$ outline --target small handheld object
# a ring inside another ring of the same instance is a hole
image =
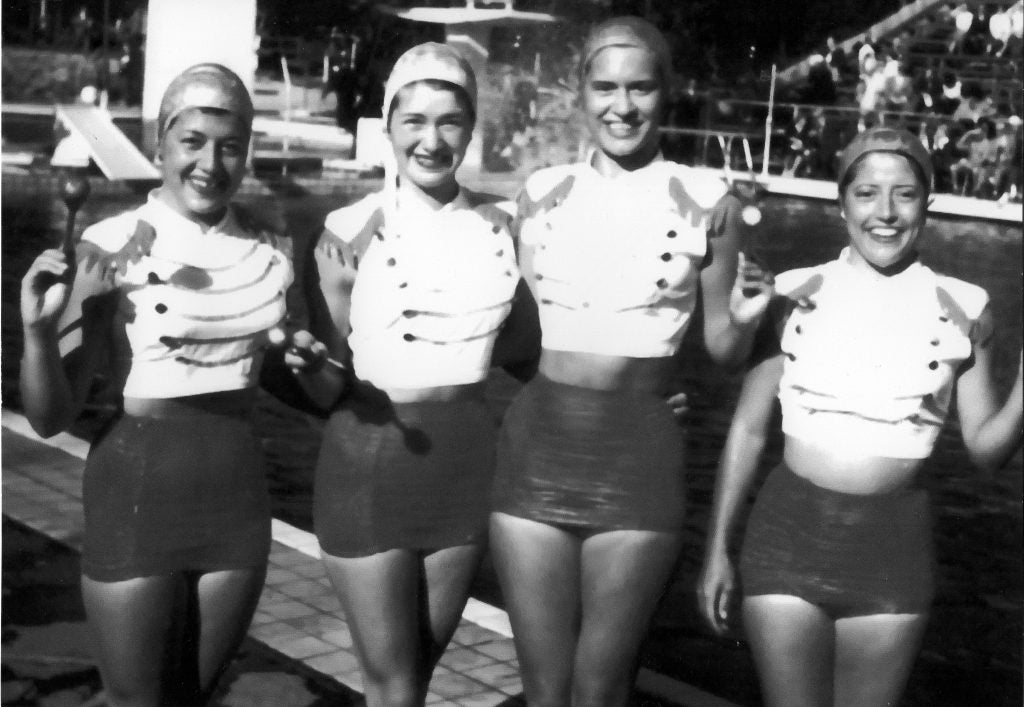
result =
[[[79,172],[73,171],[66,174],[61,184],[61,198],[67,210],[66,226],[61,243],[61,248],[69,257],[73,257],[75,245],[74,240],[74,229],[77,213],[87,198],[90,192],[90,185],[87,177]]]
[[[319,361],[332,365],[340,370],[347,371],[347,365],[331,357],[320,357],[307,349],[298,347],[293,345],[292,336],[279,326],[268,330],[268,337],[269,343],[273,346],[285,347],[290,352],[300,357],[309,364],[315,364]]]

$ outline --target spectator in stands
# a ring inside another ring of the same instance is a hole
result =
[[[1021,185],[1022,175],[1022,149],[1024,145],[1022,138],[1022,122],[1020,117],[1014,114],[1007,118],[1000,134],[1001,153],[995,181],[996,191],[996,198],[1008,200],[1019,201],[1022,193]]]
[[[961,101],[952,115],[953,120],[961,122],[968,126],[976,125],[981,118],[992,115],[994,111],[991,99],[977,83],[970,83],[964,89]]]
[[[990,118],[984,117],[979,119],[977,126],[963,135],[957,142],[957,149],[966,154],[954,167],[952,171],[954,191],[963,195],[969,192],[974,196],[982,198],[990,198],[995,192],[996,167],[1000,162],[1001,145],[997,135],[995,122]]]
[[[799,102],[817,105],[831,105],[835,103],[837,95],[835,83],[832,72],[823,55],[815,54],[809,58],[807,79],[799,94]]]
[[[935,104],[935,109],[937,113],[949,116],[953,114],[959,106],[963,97],[962,94],[962,85],[954,73],[947,71],[943,76],[941,88],[941,94],[936,97]]]

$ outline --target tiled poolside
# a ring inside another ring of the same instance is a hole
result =
[[[319,547],[313,535],[275,519],[273,527],[273,542],[266,584],[248,636],[351,690],[361,691],[361,680],[348,626],[319,559]],[[81,479],[87,443],[65,433],[42,441],[31,430],[23,416],[5,409],[2,414],[3,474],[3,515],[77,551],[82,536]],[[507,615],[500,609],[471,598],[460,625],[433,678],[427,702],[431,705],[493,706],[525,704]],[[652,694],[651,705],[698,705],[702,707],[727,707],[730,703],[693,687],[648,671],[641,671],[639,685]]]

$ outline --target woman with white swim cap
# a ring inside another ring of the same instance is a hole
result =
[[[79,416],[96,374],[103,371],[121,395],[122,409],[92,444],[84,475],[83,597],[107,701],[111,705],[204,704],[245,633],[263,586],[270,540],[270,515],[261,448],[249,422],[268,332],[286,317],[285,294],[293,279],[290,243],[231,203],[245,173],[253,113],[252,100],[240,78],[222,65],[201,63],[172,80],[160,105],[158,158],[162,182],[144,205],[90,226],[73,252],[47,250],[36,259],[22,283],[21,310],[26,340],[20,382],[26,414],[36,431],[47,437],[66,428]]]
[[[744,360],[771,291],[768,277],[740,255],[740,204],[722,182],[661,158],[658,136],[672,72],[669,51],[659,31],[642,19],[627,17],[606,21],[591,31],[582,54],[580,103],[594,147],[581,163],[541,170],[528,179],[518,204],[520,266],[538,304],[542,335],[539,374],[523,389],[506,414],[499,446],[490,542],[513,629],[526,697],[530,705],[622,705],[629,699],[638,650],[656,605],[671,575],[682,540],[685,499],[683,436],[665,399],[677,364],[674,357],[699,300],[702,304],[705,344],[716,362],[733,365]]]
[[[985,468],[998,468],[1020,447],[1024,390],[1020,369],[1010,395],[1001,406],[991,378],[994,326],[986,292],[975,285],[936,273],[918,260],[917,245],[924,229],[932,174],[931,156],[910,132],[880,127],[855,136],[839,157],[839,204],[849,236],[849,245],[833,262],[779,274],[770,336],[747,374],[721,462],[698,598],[705,618],[719,634],[727,630],[733,607],[742,603],[743,625],[757,668],[766,705],[897,705],[917,655],[935,591],[929,500],[919,474],[950,411],[954,392],[962,435],[972,461]],[[781,406],[784,460],[766,477],[748,521],[739,564],[742,592],[729,556],[730,535],[755,477],[777,398]]]
[[[464,158],[476,117],[476,80],[468,63],[450,46],[426,42],[400,56],[385,86],[384,116],[391,148],[383,190],[329,214],[315,254],[323,316],[313,318],[313,334],[298,332],[289,358],[301,382],[328,356],[346,363],[349,373],[333,365],[334,386],[306,385],[310,393],[329,413],[318,463],[314,496],[314,523],[326,566],[351,628],[368,705],[422,705],[434,667],[456,629],[485,546],[496,433],[495,420],[482,395],[499,332],[506,324],[520,280],[506,214],[458,184],[455,173]]]

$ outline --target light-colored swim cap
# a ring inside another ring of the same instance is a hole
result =
[[[903,155],[918,165],[924,178],[924,189],[930,190],[933,173],[933,167],[930,154],[917,137],[906,130],[887,127],[875,127],[863,131],[853,138],[840,154],[837,171],[837,183],[842,190],[848,173],[853,164],[864,155],[871,152],[893,152]]]
[[[386,121],[396,94],[404,87],[415,82],[425,80],[440,80],[456,85],[463,89],[470,102],[470,106],[475,116],[477,111],[477,85],[475,75],[468,61],[455,49],[449,45],[433,42],[427,42],[413,47],[400,56],[396,62],[385,85],[383,105],[383,117]]]
[[[158,114],[158,135],[162,138],[173,121],[184,111],[193,108],[215,109],[229,112],[240,118],[247,128],[251,127],[254,111],[252,99],[242,80],[233,71],[222,65],[214,63],[205,63],[191,66],[173,79],[163,95]]]
[[[654,55],[663,83],[667,85],[672,74],[671,50],[662,33],[651,23],[641,18],[632,16],[623,16],[608,19],[594,27],[589,34],[583,48],[579,70],[580,78],[584,77],[593,59],[599,51],[609,47],[632,47],[646,50]]]

